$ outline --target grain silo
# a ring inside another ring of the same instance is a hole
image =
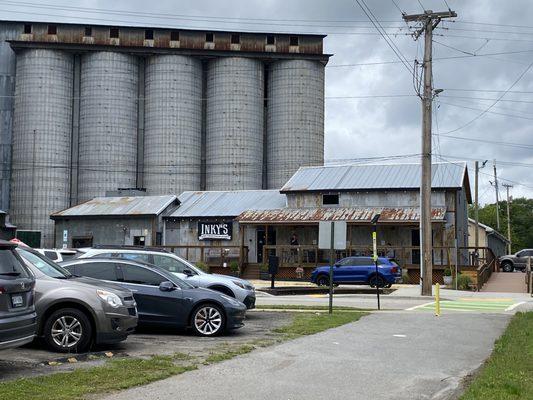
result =
[[[272,63],[269,70],[268,89],[267,134],[267,185],[269,189],[281,188],[296,171],[300,166],[314,166],[323,164],[324,156],[324,66],[321,62],[305,60],[284,60]]]
[[[185,190],[201,190],[201,175],[202,107],[202,62],[192,57],[177,55],[161,55],[151,57],[147,60],[145,76],[144,175],[144,186],[150,194],[179,194]]]
[[[41,231],[41,240],[44,245],[53,244],[53,223],[49,218],[50,213],[69,207],[71,150],[73,59],[72,55],[57,50],[29,49],[21,52],[17,57],[14,119],[13,126],[12,178],[11,191],[11,215],[13,222],[19,226]]]
[[[264,67],[261,61],[249,58],[232,57],[214,59],[209,62],[207,78],[206,153],[206,190],[231,190],[262,189],[264,109]]]
[[[105,195],[105,191],[136,187],[137,154],[138,59],[132,55],[116,52],[92,52],[83,55],[81,65],[79,146],[78,198],[80,202]]]

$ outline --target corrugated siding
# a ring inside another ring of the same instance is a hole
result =
[[[171,195],[164,196],[148,196],[114,197],[98,197],[81,204],[53,214],[52,217],[111,215],[158,215],[167,207],[175,201],[178,197]]]
[[[281,190],[282,192],[297,191],[357,190],[362,189],[412,189],[419,188],[421,167],[417,164],[399,164],[395,165],[355,165],[306,167],[300,168],[284,186]],[[433,165],[432,172],[432,188],[462,188],[466,172],[466,163],[438,163]]]
[[[256,191],[237,191],[185,192],[179,196],[180,206],[170,217],[173,218],[178,218],[232,216],[236,216],[247,210],[266,210],[286,207],[286,197],[277,190],[258,190]]]

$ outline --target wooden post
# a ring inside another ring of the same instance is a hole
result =
[[[239,224],[240,242],[240,246],[239,265],[239,275],[241,275],[243,271],[244,246],[244,226],[241,224]]]

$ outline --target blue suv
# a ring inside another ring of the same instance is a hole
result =
[[[402,273],[401,267],[395,262],[387,258],[383,257],[378,257],[378,272],[376,275],[375,265],[372,257],[355,256],[342,259],[335,264],[333,270],[333,284],[368,284],[373,287],[377,285],[380,287],[389,287],[394,283],[401,281]],[[314,269],[311,275],[311,281],[319,286],[325,286],[329,285],[329,266],[321,266]]]

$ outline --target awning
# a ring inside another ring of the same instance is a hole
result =
[[[420,221],[420,210],[418,207],[398,208],[376,207],[333,207],[329,208],[303,208],[297,209],[285,208],[269,210],[261,210],[257,211],[251,210],[243,212],[237,217],[237,221],[244,224],[263,223],[317,223],[320,221],[344,221],[351,222],[370,223],[371,219],[377,214],[381,214],[379,223],[412,223]],[[432,222],[444,222],[446,211],[446,207],[434,207],[432,210]]]

